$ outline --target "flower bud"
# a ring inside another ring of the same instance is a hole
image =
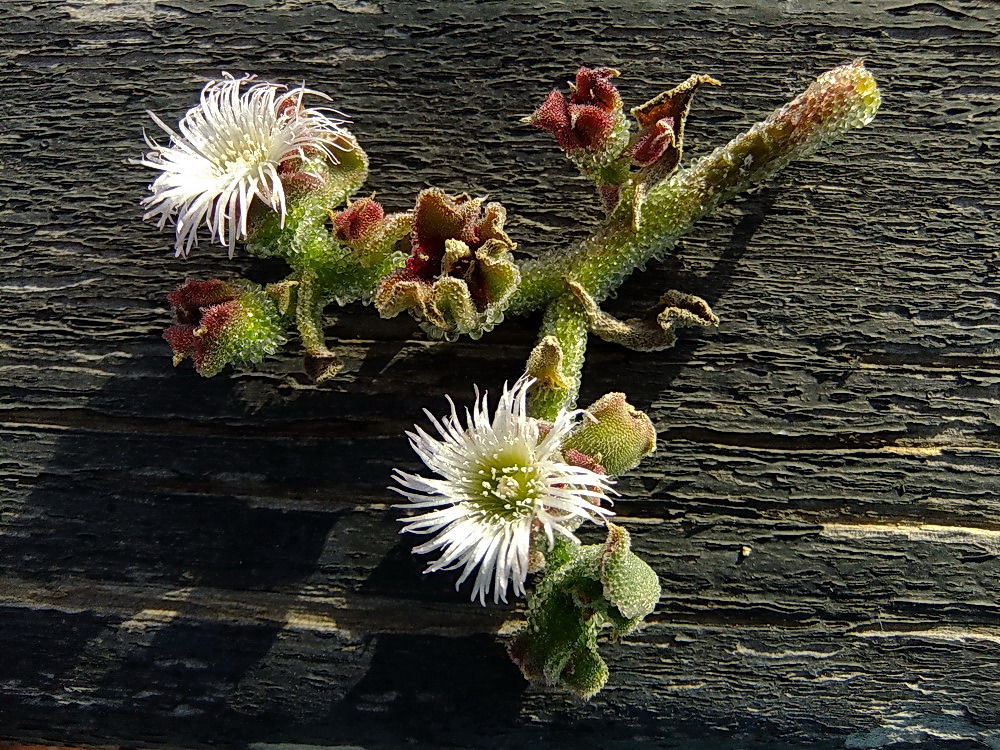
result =
[[[563,444],[563,451],[577,451],[600,463],[610,476],[617,476],[636,466],[641,459],[654,451],[656,443],[656,431],[648,416],[629,405],[623,393],[607,393],[586,410],[592,419],[581,422],[580,426]]]
[[[568,152],[581,151],[595,153],[606,149],[619,128],[624,124],[621,99],[610,79],[617,76],[618,72],[609,68],[589,69],[582,66],[577,73],[575,85],[571,83],[571,92],[568,99],[557,90],[552,91],[540,107],[530,116],[524,119],[524,123],[552,132],[561,148]]]
[[[407,213],[386,215],[382,205],[369,196],[353,202],[344,210],[330,213],[333,239],[349,250],[352,258],[364,269],[363,298],[369,299],[373,289],[380,279],[397,267],[404,257],[404,251],[399,248],[411,231],[411,216]]]
[[[209,377],[218,373],[228,364],[239,366],[258,363],[267,355],[274,353],[285,340],[282,332],[281,317],[273,300],[259,286],[248,284],[238,285],[215,279],[206,281],[189,281],[168,296],[178,323],[166,329],[163,336],[173,349],[175,366],[190,355],[199,374]]]
[[[526,374],[535,379],[535,387],[545,390],[564,390],[569,388],[569,384],[561,372],[564,360],[564,356],[561,345],[556,337],[551,334],[543,337],[531,352],[526,365]]]
[[[661,589],[657,576],[650,566],[630,551],[630,536],[627,529],[609,522],[607,539],[598,559],[598,567],[604,595],[610,603],[614,605],[625,620],[634,620],[644,617],[653,611],[661,595]]]
[[[355,244],[371,238],[377,231],[385,215],[383,208],[380,204],[371,198],[364,198],[354,202],[346,209],[332,215],[335,237],[346,244]]]
[[[552,91],[540,107],[522,122],[552,132],[560,147],[583,174],[594,180],[604,206],[610,212],[619,201],[621,185],[629,178],[629,159],[626,150],[629,144],[629,123],[623,112],[621,97],[610,79],[618,76],[618,71],[608,68],[589,69],[582,66],[577,73],[575,84],[571,84],[568,98],[556,90]]]
[[[306,147],[300,155],[291,156],[279,165],[278,172],[290,200],[313,194],[326,205],[337,205],[348,199],[364,182],[367,176],[369,160],[355,137],[345,131],[330,140],[326,153]]]
[[[311,256],[328,254],[329,235],[324,224],[330,207],[342,204],[360,188],[368,173],[368,158],[354,137],[346,133],[330,141],[327,147],[330,155],[310,155],[309,150],[283,160],[276,171],[284,193],[280,210],[274,210],[261,200],[251,201],[247,221],[247,251],[258,257],[280,257],[296,265]]]
[[[575,466],[580,466],[600,475],[604,475],[607,473],[605,467],[597,460],[593,457],[573,448],[569,448],[563,451],[563,456],[567,464]]]
[[[382,317],[390,318],[407,309],[431,336],[453,339],[462,333],[477,338],[500,322],[510,298],[520,281],[520,273],[510,252],[517,247],[502,229],[507,214],[499,203],[483,204],[483,199],[472,199],[465,195],[452,197],[436,189],[427,189],[418,196],[409,239],[410,254],[404,266],[382,278],[374,297],[374,302]]]
[[[678,86],[631,110],[632,115],[639,126],[639,130],[623,154],[640,169],[633,179],[635,188],[632,200],[633,224],[635,229],[639,229],[641,208],[649,191],[672,174],[677,168],[682,158],[685,123],[691,107],[693,96],[699,87],[706,84],[720,85],[718,81],[708,75],[691,75],[687,80]]]

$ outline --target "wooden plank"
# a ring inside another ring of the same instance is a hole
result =
[[[75,0],[62,4],[0,3],[0,72],[15,95],[0,100],[0,447],[0,738],[29,742],[190,747],[258,742],[379,747],[764,747],[994,746],[1000,742],[997,687],[1000,557],[1000,358],[997,341],[999,91],[995,79],[1000,12],[980,2],[753,2],[580,4],[502,3]],[[656,456],[622,481],[617,510],[664,583],[664,596],[650,625],[624,644],[605,646],[614,676],[608,689],[588,704],[526,688],[495,637],[517,626],[520,609],[471,605],[446,576],[422,576],[384,490],[392,466],[416,467],[401,434],[427,407],[440,412],[445,392],[468,401],[473,381],[494,389],[521,369],[538,320],[510,320],[481,342],[428,343],[407,320],[380,321],[368,307],[333,311],[328,331],[347,371],[326,387],[308,384],[293,346],[257,371],[201,380],[187,368],[172,369],[159,332],[169,319],[163,296],[186,277],[279,278],[282,270],[202,246],[184,263],[170,258],[171,237],[139,222],[136,203],[150,177],[123,161],[138,154],[147,107],[170,119],[189,106],[202,80],[223,70],[309,84],[333,94],[373,159],[371,187],[391,209],[404,210],[424,185],[489,195],[508,206],[511,234],[529,255],[580,240],[597,211],[590,191],[542,135],[516,123],[580,64],[615,65],[630,105],[699,71],[722,78],[725,88],[700,95],[688,129],[689,159],[705,153],[787,100],[819,71],[863,55],[882,84],[885,106],[875,122],[701,223],[670,257],[631,281],[612,310],[633,313],[671,287],[703,295],[724,321],[718,332],[688,334],[673,350],[640,356],[594,341],[584,378],[585,400],[619,388],[655,419],[662,445]]]

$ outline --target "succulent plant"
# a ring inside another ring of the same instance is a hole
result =
[[[605,215],[584,242],[528,260],[516,257],[517,246],[505,231],[506,210],[500,203],[430,188],[418,194],[413,210],[389,215],[373,195],[351,201],[368,174],[368,157],[342,121],[302,102],[318,92],[230,78],[210,82],[180,124],[180,136],[158,120],[172,141],[152,148],[139,163],[160,171],[146,200],[147,218],[175,221],[177,254],[186,256],[202,223],[232,252],[238,239],[254,257],[284,259],[290,271],[283,281],[263,287],[243,281],[188,281],[168,297],[178,320],[164,332],[177,364],[190,356],[202,376],[256,364],[283,345],[287,328],[295,326],[305,352],[305,371],[318,383],[336,376],[343,363],[327,346],[323,332],[324,311],[331,303],[371,302],[384,318],[407,312],[433,338],[481,337],[508,316],[543,310],[540,338],[528,357],[525,375],[503,393],[493,414],[482,395],[463,424],[452,403],[451,416],[431,420],[439,439],[416,427],[410,442],[434,478],[397,471],[398,490],[420,514],[403,518],[404,531],[435,536],[414,551],[441,553],[427,571],[463,569],[458,586],[474,573],[473,598],[505,600],[507,590],[528,596],[527,621],[508,647],[527,678],[589,698],[605,685],[609,669],[598,652],[598,634],[607,625],[613,638],[630,633],[654,608],[661,592],[655,572],[631,550],[628,531],[609,520],[613,478],[632,469],[656,447],[656,432],[650,420],[620,393],[607,393],[584,411],[575,409],[589,334],[640,352],[671,347],[684,327],[714,328],[720,322],[704,299],[670,289],[642,316],[620,321],[600,306],[633,271],[664,255],[695,221],[729,198],[773,176],[778,170],[873,118],[881,101],[875,81],[859,60],[823,73],[805,92],[761,122],[690,166],[681,166],[686,123],[696,90],[719,82],[698,74],[625,113],[612,68],[579,68],[567,94],[554,90],[524,122],[549,132],[581,173],[594,182]],[[607,525],[604,544],[582,545],[573,532],[586,520]]]

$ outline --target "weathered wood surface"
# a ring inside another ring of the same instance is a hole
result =
[[[988,2],[733,0],[591,4],[267,0],[79,0],[33,3],[2,2],[0,173],[0,473],[0,739],[193,747],[257,742],[442,747],[1000,747],[1000,396],[998,208],[1000,9]],[[139,222],[137,202],[151,176],[124,162],[140,152],[146,107],[172,119],[188,106],[205,77],[249,71],[331,92],[373,159],[371,186],[392,209],[404,209],[426,184],[490,195],[508,206],[513,237],[530,253],[581,238],[596,210],[589,191],[543,135],[516,122],[580,64],[616,66],[631,105],[695,72],[712,73],[726,86],[700,94],[688,130],[690,156],[706,152],[781,104],[823,69],[863,55],[883,85],[885,105],[876,122],[701,223],[669,260],[629,283],[618,309],[639,309],[669,286],[705,296],[724,321],[717,333],[688,333],[674,350],[641,356],[596,341],[585,373],[584,398],[619,389],[652,415],[661,433],[659,454],[622,482],[618,511],[664,583],[664,597],[649,626],[623,644],[605,646],[613,678],[590,704],[526,688],[495,636],[518,621],[519,609],[471,605],[446,576],[422,577],[384,489],[392,465],[415,466],[401,433],[427,406],[440,411],[444,392],[468,399],[473,381],[492,388],[519,373],[538,321],[511,321],[479,343],[429,343],[407,320],[381,321],[365,307],[337,311],[328,329],[349,369],[328,387],[308,385],[293,347],[257,371],[201,380],[187,366],[174,370],[159,332],[169,319],[163,296],[183,279],[246,272],[264,280],[277,272],[203,244],[187,263],[171,259],[171,237]]]

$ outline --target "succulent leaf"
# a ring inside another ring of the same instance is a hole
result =
[[[590,331],[603,340],[621,345],[637,351],[657,351],[669,348],[676,343],[675,329],[685,327],[715,327],[720,323],[706,301],[696,296],[674,290],[670,290],[663,294],[657,304],[649,308],[642,318],[633,318],[622,321],[600,309],[597,303],[582,285],[571,280],[566,283],[571,291],[584,306]]]

